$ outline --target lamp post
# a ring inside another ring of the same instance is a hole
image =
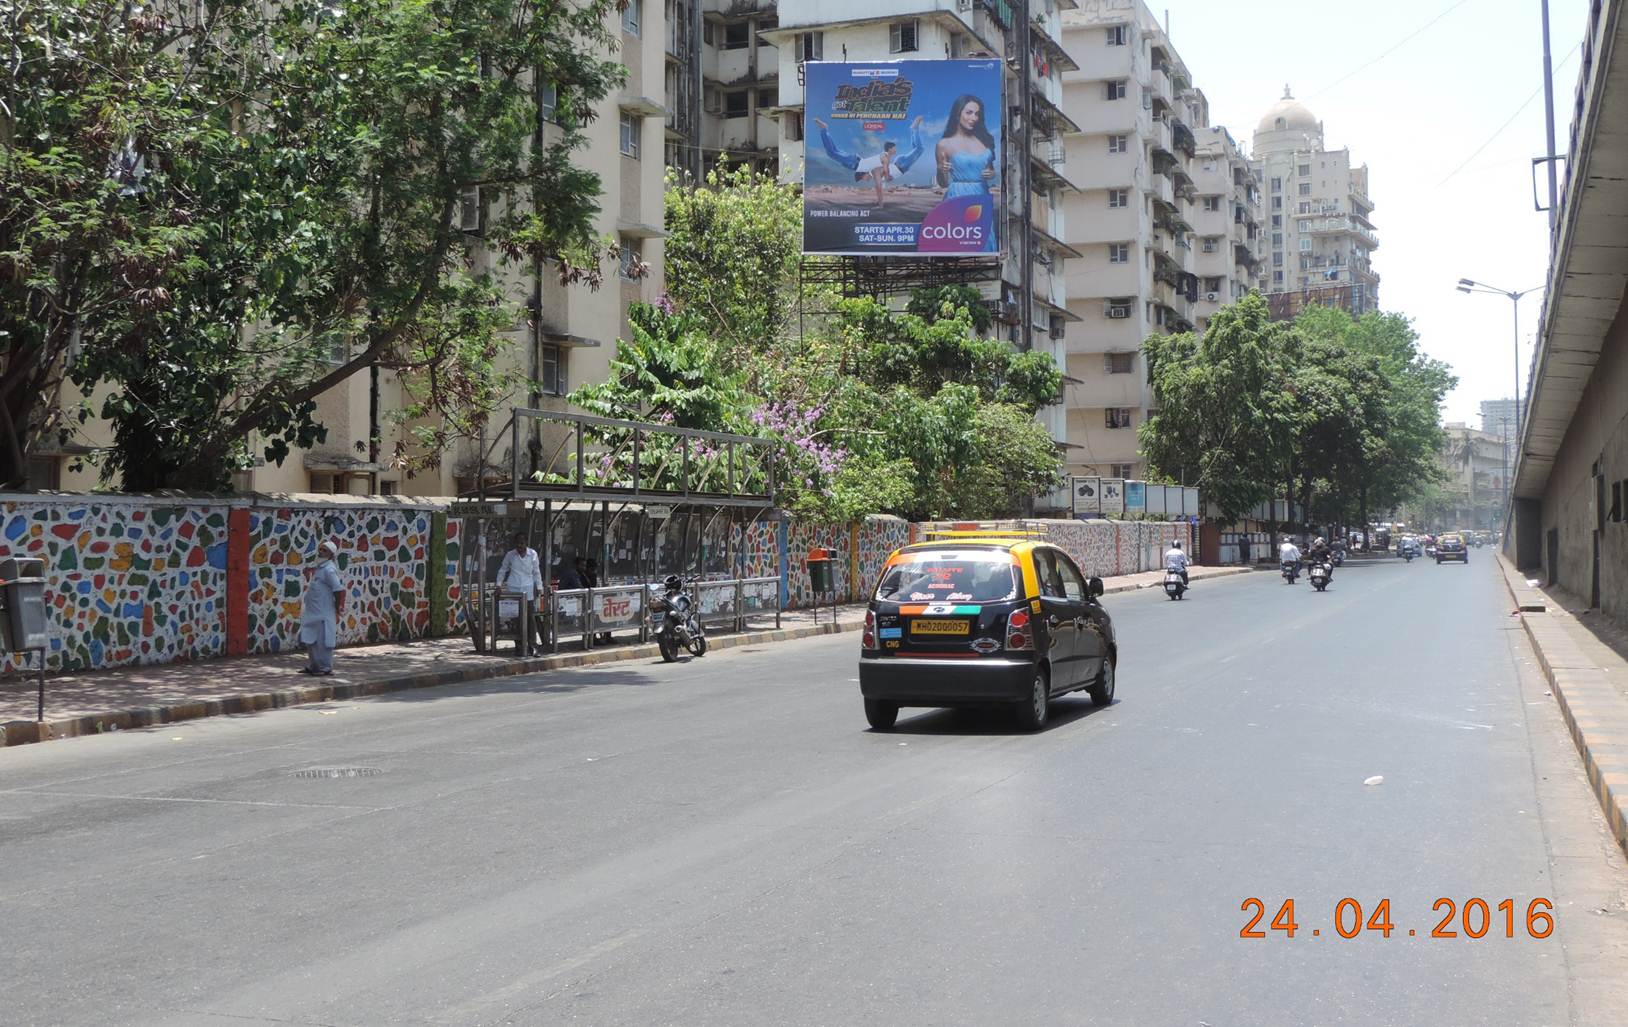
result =
[[[1466,278],[1461,278],[1457,286],[1457,290],[1467,294],[1477,292],[1504,296],[1512,301],[1514,333],[1514,373],[1515,431],[1518,438],[1521,422],[1521,403],[1519,353],[1519,301],[1523,297],[1544,287],[1540,286],[1520,291],[1512,291],[1504,290]]]

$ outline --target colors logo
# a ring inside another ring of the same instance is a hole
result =
[[[917,238],[917,252],[966,253],[995,252],[997,248],[993,212],[993,198],[987,194],[953,198],[937,204],[923,220]]]

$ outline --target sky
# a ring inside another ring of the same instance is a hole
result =
[[[1282,95],[1285,85],[1323,122],[1327,147],[1351,149],[1353,164],[1368,164],[1379,246],[1374,255],[1382,308],[1411,317],[1427,354],[1451,364],[1460,382],[1445,403],[1444,419],[1479,425],[1479,401],[1511,396],[1516,372],[1510,299],[1456,291],[1459,278],[1471,278],[1508,291],[1545,285],[1549,260],[1547,215],[1534,210],[1532,158],[1545,154],[1540,0],[1370,0],[1366,3],[1283,0],[1147,0],[1157,18],[1168,14],[1171,43],[1210,102],[1211,123],[1225,126],[1247,148],[1261,115]],[[1588,0],[1549,0],[1558,151],[1566,151],[1578,74],[1578,50],[1586,22]],[[1538,290],[1520,301],[1520,376],[1524,390],[1543,293]],[[1538,170],[1539,195],[1546,200],[1547,184]]]

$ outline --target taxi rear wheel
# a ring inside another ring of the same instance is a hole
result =
[[[1100,673],[1095,683],[1090,686],[1087,691],[1094,705],[1099,706],[1109,705],[1114,700],[1115,686],[1115,670],[1116,656],[1111,653],[1108,657],[1104,659]]]
[[[1048,669],[1043,666],[1037,666],[1031,686],[1031,691],[1028,697],[1016,705],[1016,715],[1019,726],[1025,730],[1034,731],[1044,727],[1049,716],[1050,687]]]
[[[878,730],[889,730],[894,726],[900,709],[899,705],[866,698],[864,702],[866,718],[872,728]]]

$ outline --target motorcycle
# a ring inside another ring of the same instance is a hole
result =
[[[1413,548],[1409,547],[1404,549],[1403,549],[1401,554],[1405,563],[1411,563],[1417,554]]]
[[[1181,572],[1167,569],[1163,584],[1164,589],[1168,597],[1172,600],[1180,600],[1189,586],[1183,580]]]
[[[1287,583],[1292,585],[1296,582],[1299,572],[1299,568],[1297,562],[1293,561],[1284,561],[1281,566],[1281,573]]]
[[[695,619],[693,598],[683,589],[681,580],[675,575],[666,580],[666,593],[654,598],[653,609],[663,615],[656,639],[664,662],[675,662],[683,650],[695,657],[702,657],[708,648],[702,625]]]
[[[1343,566],[1345,555],[1344,550],[1340,549],[1334,549],[1332,555],[1333,563],[1335,567]]]
[[[1312,565],[1310,572],[1311,583],[1316,590],[1320,592],[1324,591],[1329,584],[1332,568],[1328,562],[1317,562]]]

